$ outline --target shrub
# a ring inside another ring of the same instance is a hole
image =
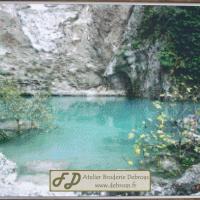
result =
[[[17,132],[21,132],[20,127],[20,122],[23,121],[30,121],[33,128],[35,128],[36,124],[38,128],[40,128],[46,124],[48,124],[50,119],[52,118],[51,112],[52,112],[51,106],[48,103],[48,95],[46,94],[37,94],[30,98],[26,98],[21,95],[22,94],[22,90],[19,86],[16,81],[12,80],[1,80],[0,83],[0,120],[4,120],[4,121],[8,120],[12,121],[13,120],[17,122]]]
[[[200,47],[200,7],[184,7],[162,6],[147,6],[144,10],[144,15],[143,19],[139,28],[139,34],[140,40],[144,40],[148,39],[155,43],[155,40],[165,41],[165,49],[160,51],[160,59],[161,63],[164,68],[173,68],[176,79],[179,79],[190,85],[194,83],[196,84],[200,84],[200,69],[199,71],[200,61],[199,53]],[[185,76],[190,76],[190,79],[185,78]]]

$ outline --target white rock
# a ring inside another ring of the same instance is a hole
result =
[[[7,184],[11,184],[15,181],[17,176],[16,169],[16,164],[13,162],[9,160],[7,160],[5,156],[1,153],[0,154],[0,183]]]
[[[1,153],[0,154],[0,196],[8,197],[11,196],[19,197],[22,196],[35,196],[33,197],[42,196],[78,196],[81,194],[78,192],[76,193],[72,192],[60,193],[50,192],[49,190],[49,186],[47,182],[48,181],[41,181],[41,178],[46,179],[48,178],[48,176],[34,175],[28,177],[24,177],[16,179],[17,175],[16,170],[16,164],[13,162],[9,160]]]

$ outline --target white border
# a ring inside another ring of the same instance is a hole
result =
[[[81,196],[83,197],[77,196],[78,197],[71,196],[73,197],[67,196],[4,196],[6,197],[0,196],[0,199],[86,199],[84,200],[91,199],[118,199],[167,199],[171,200],[172,198],[175,199],[200,199],[200,196],[184,196],[178,195],[180,196]],[[2,1],[0,0],[0,4],[14,4],[12,3],[21,4],[70,4],[96,4],[101,5],[99,4],[118,5],[150,5],[169,6],[200,6],[200,3],[168,3],[160,2],[162,3],[137,2],[74,2],[73,0],[69,2],[57,1],[38,1],[40,0],[34,1],[7,1]]]
[[[100,4],[123,5],[151,5],[168,6],[200,6],[200,0],[199,1],[199,3],[168,3],[162,2],[158,3],[154,2],[150,3],[151,2],[87,2],[89,1],[81,2],[76,2],[72,0],[68,1],[66,0],[66,2],[60,1],[58,0],[57,2],[56,0],[52,1],[42,1],[38,0],[34,1],[16,1],[2,1],[0,0],[0,3],[5,4],[11,4],[16,3],[21,4],[25,3],[30,4]],[[124,0],[120,0],[122,1]]]

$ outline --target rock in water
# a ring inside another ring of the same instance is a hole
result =
[[[21,120],[20,119],[19,124],[15,121],[6,121],[0,122],[0,140],[10,139],[17,136],[22,133],[24,134],[29,132],[29,131],[34,129],[38,129],[39,126],[35,123],[30,121]]]
[[[18,121],[8,121],[0,122],[0,130],[9,131],[17,131],[18,129],[23,131],[25,130],[29,130],[37,127],[38,126],[34,123],[30,122],[32,121],[27,121],[21,120],[19,122],[19,126],[17,122]],[[32,125],[34,124],[34,126]]]

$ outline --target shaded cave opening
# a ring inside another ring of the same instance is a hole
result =
[[[117,73],[105,78],[105,82],[108,87],[115,90],[124,90],[126,93],[127,99],[128,97],[130,99],[134,97],[133,87],[132,86],[132,82],[130,78],[127,73],[123,72],[119,72]]]

